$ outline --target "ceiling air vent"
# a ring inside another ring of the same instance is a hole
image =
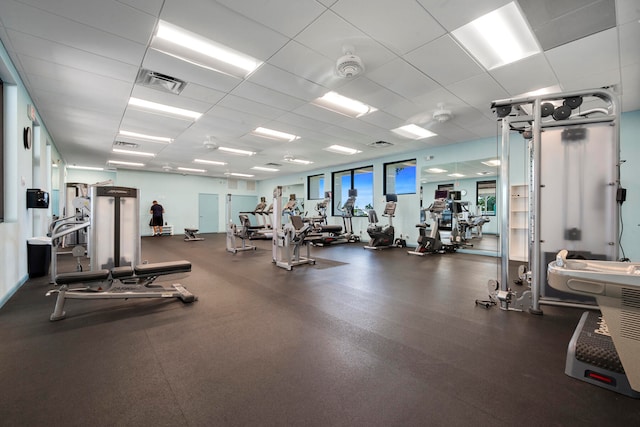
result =
[[[120,141],[115,141],[113,145],[115,146],[127,148],[137,148],[138,146],[138,144],[130,142]]]
[[[140,69],[136,81],[137,84],[154,89],[174,94],[180,94],[186,85],[185,81],[164,74],[149,70],[144,69]]]
[[[282,166],[282,164],[273,162],[269,162],[265,164],[265,166],[278,167]]]
[[[389,142],[383,141],[378,141],[367,144],[371,147],[376,148],[388,147],[394,145],[394,144]]]

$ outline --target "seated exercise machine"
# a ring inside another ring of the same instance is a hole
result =
[[[301,216],[295,215],[290,216],[290,220],[287,224],[281,225],[282,212],[280,211],[282,192],[282,187],[278,186],[274,190],[274,226],[272,241],[272,262],[278,266],[290,271],[295,266],[306,264],[315,264],[315,259],[311,258],[310,253],[310,241],[306,238],[312,230],[310,223],[304,223]],[[306,248],[306,253],[301,256],[301,249]]]
[[[354,215],[357,196],[357,189],[348,189],[348,198],[341,208],[337,209],[341,212],[343,223],[343,233],[339,237],[337,243],[354,243],[360,241],[360,236],[353,233],[353,228],[352,219]]]
[[[252,250],[256,250],[256,246],[247,243],[250,237],[251,231],[251,226],[249,218],[246,213],[240,213],[239,218],[240,224],[236,225],[231,219],[231,213],[232,195],[227,193],[226,220],[227,225],[226,236],[226,250],[234,254],[240,251]],[[237,246],[236,238],[241,239],[241,245]]]
[[[65,318],[64,305],[66,299],[117,299],[140,298],[179,298],[185,302],[191,302],[198,299],[181,285],[175,283],[170,289],[152,285],[158,276],[191,271],[191,264],[187,261],[179,261],[148,264],[140,262],[139,205],[139,189],[111,186],[92,186],[91,190],[90,233],[89,240],[93,243],[89,246],[90,270],[56,274],[54,284],[60,288],[48,291],[47,295],[58,294],[54,311],[50,317],[52,321]],[[80,284],[84,286],[74,288],[69,286]]]
[[[455,244],[446,244],[441,240],[440,231],[440,223],[447,206],[448,192],[445,190],[436,190],[434,202],[426,209],[428,211],[432,221],[428,235],[427,231],[430,225],[425,222],[416,225],[419,229],[418,245],[415,250],[407,252],[408,254],[422,256],[427,254],[440,253],[455,252],[457,247]]]
[[[57,293],[57,298],[54,310],[50,317],[51,322],[65,318],[64,304],[67,299],[118,299],[141,298],[178,298],[187,304],[198,299],[181,284],[172,284],[169,289],[152,283],[161,275],[187,272],[191,272],[191,263],[187,261],[178,261],[149,264],[141,264],[134,267],[128,266],[114,267],[110,269],[103,269],[94,271],[63,273],[58,274],[55,279],[56,285],[61,286],[57,289],[48,291],[47,296]],[[82,284],[82,287],[70,288],[70,285]]]
[[[184,232],[185,236],[184,240],[187,241],[201,241],[205,239],[201,237],[197,234],[199,230],[200,229],[194,228],[184,228]]]
[[[309,239],[314,246],[325,246],[330,244],[347,243],[348,241],[342,233],[343,227],[339,225],[331,225],[327,224],[327,216],[326,212],[331,203],[331,192],[325,192],[325,198],[316,204],[316,210],[319,215],[315,217],[305,218],[306,221],[311,223],[313,230]]]
[[[568,347],[565,371],[567,375],[634,398],[640,398],[640,263],[635,263],[612,261],[578,260],[567,259],[568,250],[561,250],[553,261],[548,264],[547,275],[549,285],[556,290],[595,297],[601,312],[584,312]]]
[[[369,224],[367,228],[367,232],[370,237],[370,240],[367,246],[364,246],[365,249],[372,249],[376,250],[397,247],[406,247],[406,241],[401,238],[395,239],[395,230],[393,224],[393,218],[395,214],[397,203],[397,194],[387,194],[385,208],[382,216],[388,217],[388,225],[383,227],[378,224],[379,220],[376,212],[373,208],[368,211]]]
[[[251,245],[247,243],[251,237],[251,225],[247,214],[239,214],[239,219],[240,223],[239,226],[231,222],[229,222],[227,230],[227,251],[235,254],[240,251],[253,250],[257,249],[256,245]],[[237,245],[236,238],[240,238],[241,242],[240,246]]]

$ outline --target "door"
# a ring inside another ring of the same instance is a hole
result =
[[[216,194],[208,194],[200,193],[198,206],[199,208],[199,232],[204,233],[214,233],[219,231],[219,196]]]

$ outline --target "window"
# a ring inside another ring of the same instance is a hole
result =
[[[307,199],[312,200],[319,200],[324,198],[324,192],[325,194],[324,185],[324,174],[317,175],[307,176]]]
[[[496,180],[492,180],[488,181],[477,181],[476,186],[477,201],[477,205],[480,209],[482,215],[495,216],[496,214]]]
[[[342,215],[341,210],[344,204],[349,199],[349,190],[356,189],[357,193],[354,209],[354,216],[368,216],[368,209],[373,209],[373,166],[359,168],[336,172],[332,173],[332,181],[333,185],[332,192],[333,196],[332,211],[332,215],[338,216]]]
[[[416,194],[416,159],[402,161],[384,164],[384,194]]]

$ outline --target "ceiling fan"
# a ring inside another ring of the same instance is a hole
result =
[[[406,123],[419,125],[425,128],[429,128],[431,126],[435,124],[441,124],[450,121],[454,116],[451,110],[445,108],[445,103],[438,103],[436,109],[432,110],[424,111],[413,116],[408,119]]]

